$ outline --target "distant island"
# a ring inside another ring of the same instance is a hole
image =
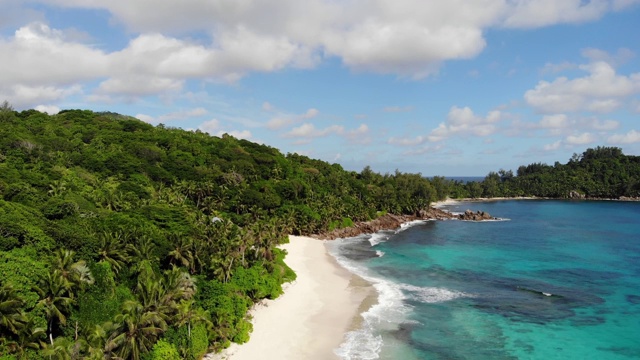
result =
[[[531,164],[512,171],[491,172],[480,182],[465,182],[407,173],[379,174],[366,167],[360,173],[297,154],[283,154],[275,148],[228,136],[216,137],[203,132],[150,125],[127,115],[85,110],[64,110],[53,116],[33,110],[15,111],[6,103],[0,109],[0,359],[84,358],[89,359],[196,359],[249,339],[252,325],[247,313],[256,302],[281,296],[283,283],[294,280],[297,276],[284,262],[285,253],[276,246],[288,241],[288,235],[327,234],[388,215],[402,220],[427,214],[431,203],[448,198],[539,197],[552,198],[637,199],[640,195],[640,157],[624,155],[619,148],[599,147],[574,156],[565,164]]]

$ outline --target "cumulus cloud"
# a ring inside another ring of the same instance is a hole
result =
[[[0,98],[6,99],[15,106],[19,108],[26,107],[32,107],[44,102],[49,103],[59,101],[73,95],[83,94],[82,86],[78,85],[60,87],[48,85],[28,85],[18,84],[11,86],[5,86],[4,84],[0,84]]]
[[[527,103],[540,113],[559,113],[588,111],[606,113],[616,110],[621,106],[623,101],[632,95],[640,92],[640,73],[634,73],[627,76],[618,74],[610,64],[602,61],[596,61],[579,67],[589,75],[583,77],[572,79],[565,77],[560,77],[550,82],[546,81],[539,82],[535,88],[526,92],[524,96]]]
[[[254,137],[250,130],[225,130],[220,121],[216,119],[211,119],[200,124],[198,127],[199,130],[209,133],[211,135],[220,137],[226,134],[230,135],[239,139],[243,139],[250,140]]]
[[[441,141],[454,136],[474,136],[483,137],[491,135],[499,130],[497,125],[502,119],[502,113],[497,110],[491,111],[484,117],[475,115],[469,107],[462,108],[454,106],[451,109],[447,117],[447,121],[439,124],[439,126],[431,131],[427,138],[431,142]]]
[[[344,127],[339,125],[332,125],[323,129],[317,129],[312,123],[306,123],[298,127],[294,128],[290,131],[284,134],[284,138],[310,138],[323,137],[332,134],[336,134],[340,135],[344,133]]]
[[[177,111],[161,115],[157,117],[153,117],[145,114],[139,114],[134,117],[138,118],[138,119],[152,124],[167,123],[165,122],[179,121],[202,116],[207,114],[209,112],[207,110],[201,107],[197,108]]]
[[[592,143],[596,140],[593,134],[587,133],[581,133],[583,134],[569,136],[565,139],[565,143],[571,145],[584,145]]]
[[[554,151],[560,149],[561,145],[562,145],[562,141],[559,140],[551,144],[547,144],[543,146],[543,150],[546,151]]]
[[[514,27],[523,28],[545,26],[560,23],[578,23],[597,19],[609,11],[613,5],[610,1],[593,0],[589,1],[577,0],[527,0],[512,2],[513,6],[509,8],[509,12],[504,23],[508,27]]]
[[[35,110],[46,113],[50,115],[54,115],[58,113],[61,109],[58,107],[54,105],[39,105],[35,107]]]
[[[295,139],[295,144],[306,144],[314,139],[333,135],[341,137],[351,142],[361,144],[365,144],[371,141],[369,128],[366,124],[362,124],[354,129],[347,129],[341,125],[332,125],[322,128],[317,128],[313,123],[305,123],[301,125],[293,128],[289,131],[283,134],[282,137],[286,138]]]
[[[266,126],[268,129],[275,130],[283,128],[287,126],[317,117],[320,113],[317,109],[313,108],[309,108],[304,114],[293,114],[281,113],[267,121]],[[275,108],[269,103],[269,111],[273,111]],[[263,107],[264,110],[264,104]]]
[[[403,146],[413,146],[424,143],[428,139],[425,137],[421,136],[417,136],[412,138],[410,137],[392,137],[387,140],[387,143],[392,145]]]
[[[640,131],[630,130],[629,132],[622,134],[614,134],[607,139],[610,144],[618,144],[620,145],[625,144],[640,143]]]
[[[309,0],[304,2],[293,0],[200,1],[138,0],[37,0],[29,2],[5,0],[0,25],[11,26],[7,13],[22,19],[37,20],[16,30],[13,36],[0,38],[0,53],[7,54],[0,69],[0,93],[5,94],[14,86],[63,88],[76,85],[100,83],[95,92],[84,94],[91,101],[131,100],[181,91],[190,79],[220,82],[235,82],[252,72],[272,72],[287,68],[312,68],[327,58],[335,57],[354,71],[370,71],[414,79],[424,78],[437,72],[443,62],[476,57],[486,47],[485,30],[502,26],[526,28],[592,20],[635,4],[637,0],[571,0],[505,1],[501,0],[451,1],[398,0],[350,1]],[[54,29],[41,20],[43,16],[36,8],[38,3],[52,6],[103,10],[111,15],[111,26],[121,26],[134,35],[124,47],[109,52],[87,43],[91,36],[73,29]],[[574,109],[591,106],[591,111],[608,112],[621,106],[619,95],[590,96],[579,92],[576,99],[569,96],[566,90],[578,85],[579,80],[560,79],[550,83],[542,83],[528,95],[527,101],[542,112],[563,108]],[[622,88],[625,82],[637,82],[636,78],[617,75],[595,65],[619,63],[633,54],[624,49],[612,57],[593,49],[584,52],[593,62],[593,69],[586,69],[598,83]]]
[[[34,22],[22,27],[15,31],[14,36],[7,39],[0,39],[0,53],[12,55],[4,56],[0,72],[0,83],[7,84],[19,84],[23,86],[54,86],[69,85],[79,81],[88,80],[108,75],[108,63],[106,54],[89,46],[73,41],[68,41],[63,31],[51,28],[46,24],[39,22]]]
[[[482,51],[486,44],[484,33],[487,28],[500,26],[526,28],[592,20],[634,4],[636,0],[560,0],[514,1],[490,0],[468,1],[457,0],[444,2],[415,0],[338,2],[323,0],[309,0],[302,3],[295,0],[250,0],[238,2],[219,0],[207,1],[129,0],[48,0],[49,5],[107,10],[113,18],[112,22],[140,35],[123,51],[121,60],[143,48],[159,57],[148,56],[145,61],[153,63],[152,69],[171,79],[170,72],[182,77],[204,75],[233,81],[251,71],[273,71],[288,66],[305,68],[314,66],[325,56],[334,56],[353,69],[396,74],[413,78],[420,78],[435,73],[443,61],[474,57]],[[211,44],[189,44],[172,37],[193,32],[209,34]],[[149,49],[152,43],[162,44],[161,48]],[[168,54],[165,47],[174,47]]]

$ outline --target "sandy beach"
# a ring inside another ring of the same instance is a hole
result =
[[[297,274],[297,281],[285,285],[285,293],[276,300],[266,300],[256,306],[252,311],[254,329],[249,342],[242,345],[234,344],[220,354],[208,355],[205,359],[219,359],[242,360],[267,359],[292,360],[306,359],[313,360],[337,359],[334,350],[343,342],[344,334],[359,324],[361,305],[366,298],[373,296],[375,290],[367,283],[338,265],[334,258],[328,253],[323,241],[305,237],[290,236],[290,243],[282,246],[288,253],[285,261]]]

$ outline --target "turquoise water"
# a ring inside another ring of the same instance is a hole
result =
[[[347,341],[335,352],[345,359],[640,359],[640,203],[609,202],[531,201],[461,203],[447,207],[449,211],[483,210],[506,220],[489,222],[437,221],[414,223],[400,230],[336,241],[331,244],[331,251],[343,265],[372,282],[380,294],[379,303],[364,314],[363,328],[348,334]]]

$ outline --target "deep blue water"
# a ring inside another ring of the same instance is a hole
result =
[[[331,251],[342,264],[373,283],[379,293],[379,303],[363,314],[365,320],[361,329],[348,333],[348,339],[336,353],[347,359],[640,359],[640,203],[530,200],[462,203],[446,208],[451,211],[482,210],[506,220],[490,222],[434,221],[411,224],[400,230],[336,241],[331,244]]]

